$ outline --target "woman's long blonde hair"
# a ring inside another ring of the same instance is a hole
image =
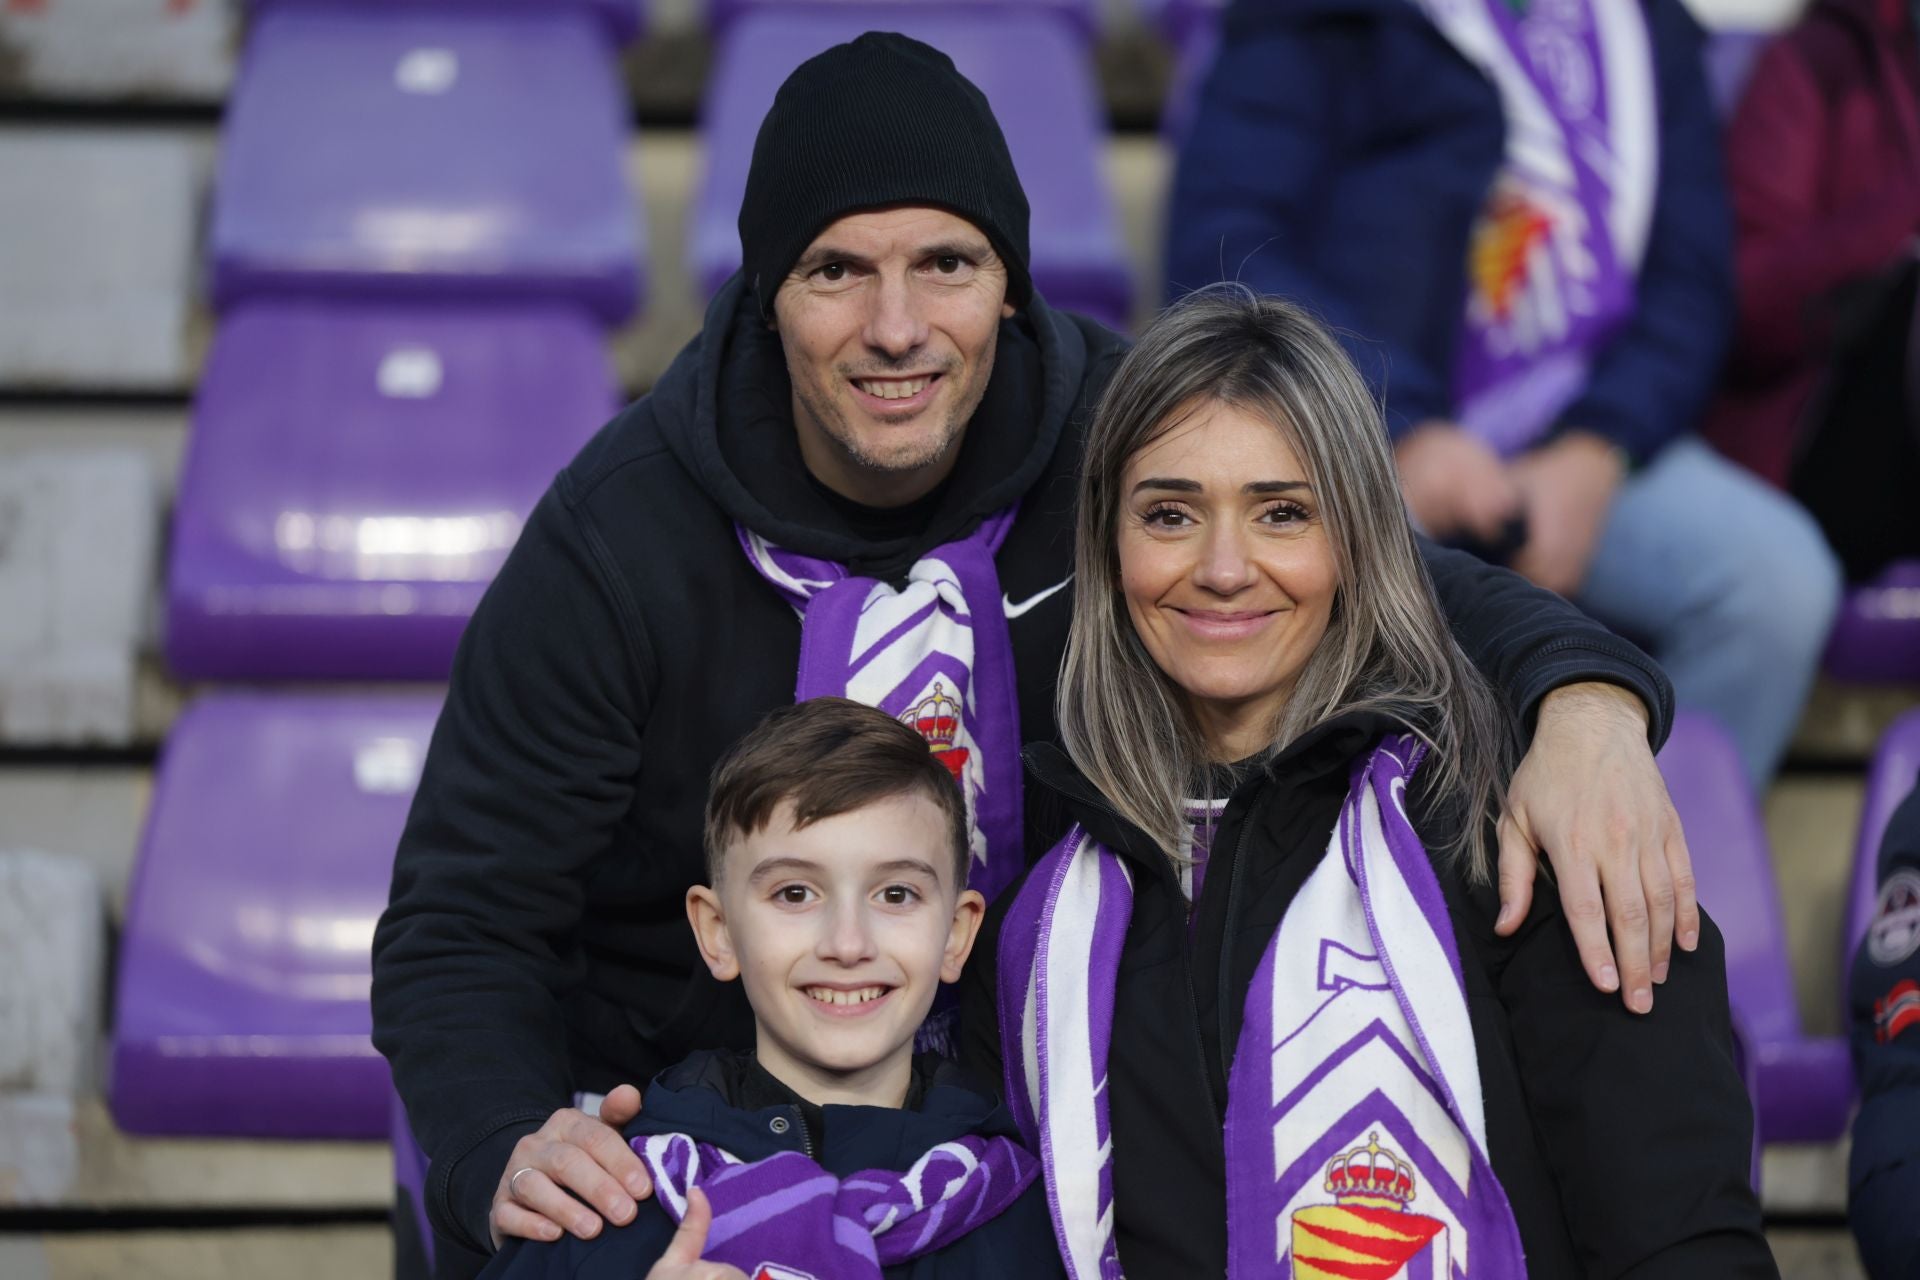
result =
[[[1058,722],[1070,757],[1122,815],[1177,859],[1190,831],[1183,802],[1207,791],[1210,761],[1182,691],[1156,666],[1136,633],[1122,600],[1117,547],[1124,471],[1134,456],[1210,401],[1270,421],[1307,469],[1340,583],[1325,635],[1305,664],[1270,736],[1269,757],[1318,724],[1355,709],[1389,709],[1407,721],[1433,748],[1416,781],[1420,790],[1442,807],[1455,834],[1442,848],[1473,881],[1490,877],[1489,819],[1497,814],[1516,751],[1511,717],[1453,640],[1408,524],[1380,409],[1335,339],[1300,307],[1225,283],[1194,292],[1162,313],[1122,362],[1097,406],[1079,484],[1075,603],[1057,698]]]

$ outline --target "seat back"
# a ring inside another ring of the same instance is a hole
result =
[[[121,939],[108,1097],[120,1126],[133,1133],[378,1138],[387,1133],[390,1075],[370,1041],[370,942],[391,881],[392,861],[440,702],[438,692],[367,695],[215,691],[198,698],[175,724],[159,767]]]
[[[1852,587],[1845,594],[1824,657],[1824,668],[1831,677],[1849,683],[1904,683],[1920,681],[1920,561],[1896,562],[1871,583]]]
[[[228,317],[217,333],[203,377],[175,508],[167,587],[167,657],[176,674],[192,679],[445,679],[460,632],[544,489],[612,411],[617,395],[599,331],[583,313],[566,305],[478,307],[360,306],[310,299],[249,304]]]
[[[1672,733],[1657,759],[1682,823],[1694,867],[1700,904],[1710,913],[1725,941],[1730,996],[1756,1043],[1799,1037],[1800,1027],[1787,948],[1786,929],[1765,828],[1735,747],[1725,730],[1707,716],[1682,709],[1676,713]]]
[[[627,186],[624,166],[630,119],[615,63],[593,18],[575,6],[406,9],[281,4],[256,19],[225,119],[210,241],[214,300],[223,309],[245,298],[319,293],[350,297],[572,299],[613,325],[631,313],[639,293],[640,211]]]
[[[758,11],[800,11],[808,9],[826,11],[851,6],[869,8],[885,5],[900,10],[922,9],[938,14],[946,14],[991,25],[1008,11],[1043,12],[1063,20],[1078,38],[1090,43],[1099,35],[1099,0],[706,0],[709,28],[717,35],[723,35],[741,16]],[[874,29],[892,30],[896,27],[884,23]]]

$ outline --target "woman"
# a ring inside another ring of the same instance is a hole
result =
[[[1677,956],[1655,1014],[1637,1019],[1586,986],[1551,885],[1539,885],[1529,922],[1508,940],[1494,935],[1493,829],[1516,738],[1493,697],[1451,641],[1417,557],[1378,411],[1338,346],[1297,308],[1228,285],[1197,293],[1162,316],[1121,365],[1096,414],[1081,483],[1075,612],[1058,697],[1064,749],[1032,749],[1028,763],[1075,826],[994,912],[966,984],[968,1055],[975,1069],[1001,1073],[1022,1126],[1044,1155],[1060,1246],[1077,1280],[1231,1275],[1372,1276],[1774,1275],[1748,1176],[1752,1114],[1732,1062],[1721,939],[1708,927],[1698,953]]]

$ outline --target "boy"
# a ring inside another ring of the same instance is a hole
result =
[[[486,1271],[495,1280],[727,1276],[736,1268],[751,1280],[1062,1275],[1036,1160],[1020,1146],[1011,1116],[947,1062],[912,1050],[940,984],[957,980],[984,914],[982,895],[964,888],[969,858],[962,801],[951,775],[914,729],[873,708],[838,697],[775,709],[722,759],[713,775],[704,828],[709,883],[688,890],[685,906],[702,956],[716,979],[741,981],[757,1027],[754,1053],[701,1052],[661,1074],[647,1091],[641,1115],[623,1133],[652,1176],[656,1192],[633,1221],[586,1240],[514,1241]]]

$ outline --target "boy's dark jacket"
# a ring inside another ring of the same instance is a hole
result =
[[[1493,935],[1498,903],[1493,885],[1470,883],[1449,858],[1435,864],[1458,946],[1485,1110],[1489,1158],[1511,1205],[1532,1280],[1631,1277],[1635,1280],[1777,1280],[1749,1179],[1753,1113],[1733,1063],[1723,941],[1704,911],[1698,950],[1675,953],[1652,1012],[1636,1016],[1587,982],[1551,880],[1539,878],[1528,919],[1509,939]],[[1213,841],[1193,921],[1169,859],[1115,813],[1057,746],[1029,747],[1030,789],[1055,795],[1060,832],[1076,821],[1131,866],[1135,894],[1114,989],[1113,1048],[1107,1077],[1119,1261],[1130,1280],[1173,1280],[1225,1274],[1227,1254],[1224,1125],[1226,1091],[1250,982],[1290,904],[1325,855],[1355,760],[1405,724],[1382,712],[1356,711],[1313,728],[1234,787]],[[962,1061],[982,1079],[1004,1070],[996,1022],[995,953],[1011,890],[991,909],[963,976]],[[1444,847],[1434,833],[1458,828],[1425,798],[1416,774],[1409,814],[1430,849]]]
[[[622,1132],[626,1138],[681,1132],[751,1162],[786,1150],[806,1153],[838,1178],[868,1169],[906,1170],[932,1147],[967,1136],[1019,1138],[1011,1116],[992,1095],[980,1092],[958,1067],[929,1054],[917,1058],[906,1108],[835,1106],[807,1108],[743,1054],[703,1052],[666,1071],[647,1089],[641,1115]],[[1042,1183],[1038,1178],[1009,1209],[943,1249],[883,1270],[885,1280],[1055,1280],[1063,1276]],[[515,1242],[497,1256],[484,1275],[485,1280],[640,1280],[665,1250],[676,1228],[672,1219],[651,1199],[641,1202],[635,1221],[584,1242],[568,1235],[556,1243]]]
[[[615,418],[553,482],[467,628],[395,862],[391,899],[373,943],[372,1030],[432,1168],[423,1194],[447,1276],[477,1272],[492,1198],[514,1146],[574,1094],[650,1078],[699,1049],[750,1047],[753,1022],[736,985],[715,982],[699,959],[684,914],[685,889],[703,880],[702,823],[709,774],[718,756],[769,711],[793,700],[801,632],[794,609],[751,568],[734,532],[737,520],[794,552],[850,561],[860,571],[887,578],[1017,500],[1020,511],[996,559],[1014,657],[1023,738],[1054,737],[1053,693],[1070,611],[1075,484],[1086,420],[1126,346],[1121,337],[1034,300],[1000,329],[992,378],[949,482],[922,511],[854,511],[810,480],[799,457],[782,348],[736,280],[715,298],[703,329],[649,394]],[[1460,643],[1524,722],[1547,691],[1573,680],[1602,679],[1633,689],[1651,709],[1654,746],[1667,732],[1672,690],[1652,662],[1553,595],[1461,553],[1427,548],[1427,564]]]

